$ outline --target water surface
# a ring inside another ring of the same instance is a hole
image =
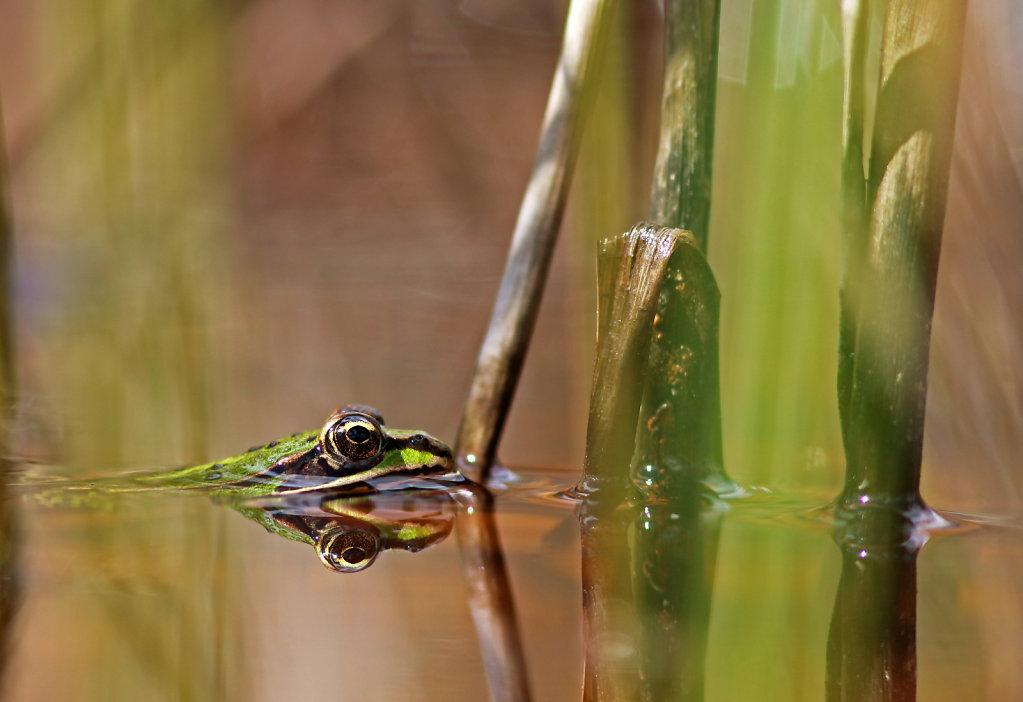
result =
[[[275,537],[237,513],[198,495],[136,495],[103,509],[44,508],[26,501],[25,603],[18,621],[11,683],[13,699],[282,699],[304,695],[381,700],[484,699],[488,695],[475,633],[467,607],[456,539],[444,539],[416,553],[384,551],[364,572],[342,575],[325,568],[309,545]],[[706,700],[824,700],[829,667],[828,644],[843,563],[826,494],[746,488],[746,496],[705,511],[698,520],[717,532],[704,666]],[[1018,520],[998,516],[945,512],[949,527],[928,532],[916,560],[915,652],[917,697],[922,700],[1009,699],[1023,694],[1023,674],[1015,664],[1022,652],[1023,531]],[[498,522],[515,592],[536,699],[578,699],[582,685],[583,658],[578,501],[565,494],[572,486],[565,473],[523,472],[497,475]],[[613,642],[624,661],[642,655],[642,642],[620,637]],[[877,567],[869,552],[853,570]],[[641,508],[631,538],[645,525]]]

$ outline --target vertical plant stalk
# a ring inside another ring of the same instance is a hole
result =
[[[839,295],[840,308],[838,374],[838,395],[840,420],[844,430],[852,384],[852,375],[855,357],[855,328],[854,309],[846,299],[846,294],[852,282],[862,275],[859,270],[853,271],[853,264],[861,265],[867,240],[868,204],[866,197],[866,179],[864,159],[866,92],[865,76],[870,26],[870,0],[842,0],[843,70],[842,156],[841,167],[841,210],[845,255],[842,286]]]
[[[598,343],[587,431],[584,488],[586,497],[579,513],[582,547],[582,578],[586,649],[584,700],[602,702],[634,699],[637,687],[637,663],[634,656],[621,657],[617,649],[635,650],[636,635],[629,570],[620,566],[629,558],[628,529],[634,517],[629,501],[631,486],[629,470],[634,449],[634,431],[640,402],[642,383],[658,296],[669,259],[683,232],[640,223],[625,235],[602,242],[598,257],[599,304]]]
[[[652,500],[644,505],[632,532],[631,570],[638,632],[640,699],[646,702],[700,702],[704,699],[709,628],[718,543],[724,515],[722,511],[708,510],[702,494],[695,489],[680,499],[665,501]]]
[[[12,272],[13,234],[2,102],[0,98],[0,456],[10,455],[11,430],[14,416],[15,372],[12,309]],[[18,550],[16,517],[8,493],[9,466],[7,460],[0,460],[0,684],[5,678],[10,651],[11,630],[19,598],[19,588],[16,559]]]
[[[567,17],[562,49],[551,88],[532,174],[521,204],[505,268],[487,333],[483,341],[455,443],[455,452],[468,476],[484,483],[493,464],[497,446],[520,373],[535,322],[565,204],[585,113],[597,81],[598,66],[616,0],[572,0]]]
[[[867,77],[870,13],[878,6],[865,0],[843,0],[844,90],[842,188],[845,264],[841,294],[838,388],[840,415],[846,458],[846,482],[838,501],[836,538],[843,555],[843,570],[829,632],[826,692],[828,701],[907,702],[916,699],[916,558],[930,514],[919,494],[930,335],[959,84],[966,0],[908,0],[886,4],[875,112],[869,116]],[[867,124],[873,125],[867,149]]]
[[[578,510],[581,541],[581,570],[585,652],[583,702],[625,702],[637,699],[639,686],[636,615],[629,569],[619,566],[629,558],[629,535],[637,513],[636,505],[632,502],[615,506],[608,496],[596,491],[586,495]]]
[[[707,252],[710,212],[720,6],[720,0],[665,0],[665,65],[661,131],[651,195],[651,217],[659,225],[689,230],[701,251]]]
[[[665,0],[665,61],[661,133],[651,195],[651,214],[659,224],[684,229],[664,275],[654,319],[631,473],[643,497],[642,511],[634,520],[629,557],[637,652],[637,699],[654,701],[666,699],[695,702],[703,699],[705,661],[713,581],[721,516],[705,513],[704,497],[710,492],[731,492],[736,488],[724,474],[719,385],[718,319],[720,293],[705,256],[709,239],[720,0]]]
[[[674,476],[673,480],[695,485],[700,481],[726,492],[735,488],[723,471],[718,361],[718,289],[704,257],[708,243],[720,6],[719,0],[666,0],[665,69],[660,145],[651,196],[651,208],[659,224],[690,230],[687,243],[672,260],[667,284],[662,288],[637,440],[642,462],[654,473]],[[671,489],[689,489],[679,484]]]
[[[965,0],[910,0],[888,4],[881,52],[880,77],[865,182],[857,147],[863,144],[862,72],[866,57],[867,8],[855,2],[845,2],[846,77],[843,182],[846,235],[846,261],[841,296],[839,399],[848,473],[839,509],[854,509],[868,502],[879,502],[904,511],[921,508],[919,491],[930,333],[959,85]],[[857,204],[862,190],[863,206]]]

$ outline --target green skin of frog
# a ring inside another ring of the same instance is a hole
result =
[[[165,471],[143,472],[92,481],[70,481],[58,484],[62,499],[53,491],[53,504],[76,506],[75,495],[124,493],[174,489],[200,491],[218,496],[243,498],[273,495],[294,495],[321,491],[358,490],[390,479],[420,476],[450,476],[456,479],[458,474],[449,447],[423,432],[393,429],[385,426],[382,417],[372,408],[354,405],[336,409],[320,430],[294,434],[221,461]],[[50,492],[37,496],[45,503]]]
[[[428,484],[437,481],[433,492],[466,484],[454,464],[449,447],[423,432],[387,428],[380,414],[367,406],[352,405],[336,409],[319,431],[298,433],[217,462],[166,471],[139,473],[92,481],[71,481],[49,485],[34,496],[40,503],[54,506],[91,507],[108,505],[110,498],[121,494],[166,491],[197,491],[230,502],[231,506],[277,535],[316,546],[324,563],[335,570],[347,570],[330,561],[321,548],[324,535],[348,528],[359,530],[357,522],[379,534],[377,547],[419,550],[443,538],[450,529],[449,520],[412,516],[398,520],[373,520],[371,508],[362,507],[359,515],[346,514],[345,500],[358,498],[364,501],[389,488],[403,489],[410,479],[425,478]],[[282,500],[315,500],[321,496],[326,517],[308,518],[284,516],[278,507],[254,505],[251,498],[272,497],[272,505],[280,505]]]

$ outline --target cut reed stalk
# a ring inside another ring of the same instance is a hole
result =
[[[631,535],[631,568],[638,632],[640,699],[652,702],[665,699],[694,702],[704,699],[704,673],[716,559],[722,513],[711,508],[718,494],[732,492],[737,488],[724,475],[718,382],[718,305],[720,296],[711,269],[689,234],[681,236],[663,280],[645,376],[645,391],[631,473],[644,505]]]
[[[598,347],[593,379],[586,445],[585,473],[583,487],[586,497],[579,513],[582,545],[582,578],[586,649],[584,700],[605,702],[635,699],[638,684],[635,654],[623,658],[615,648],[634,651],[637,635],[629,570],[620,566],[629,559],[628,530],[635,517],[629,468],[634,450],[634,434],[656,305],[668,262],[683,233],[641,223],[626,234],[603,241],[598,256],[599,314]]]

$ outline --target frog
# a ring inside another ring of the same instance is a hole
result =
[[[241,454],[217,461],[176,469],[130,473],[110,478],[53,482],[37,498],[40,502],[74,506],[76,494],[84,499],[81,506],[87,506],[89,494],[98,498],[122,493],[175,490],[204,492],[215,496],[240,498],[270,495],[286,496],[321,491],[369,492],[397,482],[423,477],[463,481],[447,446],[427,433],[389,428],[378,410],[364,405],[347,405],[334,410],[320,429],[298,433],[250,448]],[[28,481],[37,486],[45,486],[46,482]]]

